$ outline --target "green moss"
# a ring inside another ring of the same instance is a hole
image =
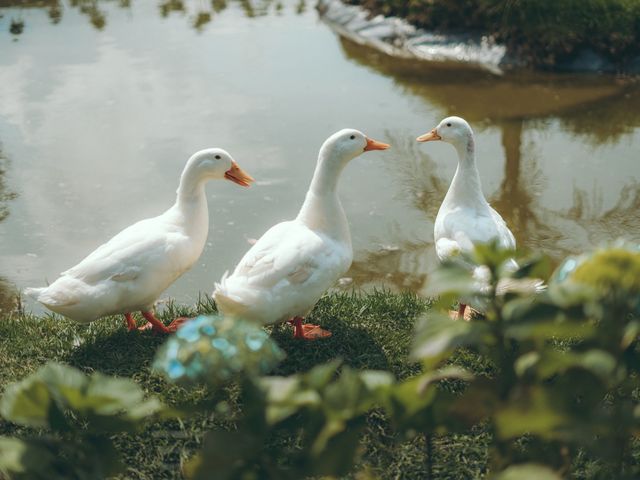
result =
[[[464,32],[473,31],[492,36],[505,43],[511,50],[535,65],[550,65],[567,58],[582,48],[588,47],[619,64],[638,54],[640,43],[640,0],[412,0],[408,1],[390,0],[347,0],[352,4],[360,4],[376,13],[403,17],[418,26],[437,31],[454,32]]]

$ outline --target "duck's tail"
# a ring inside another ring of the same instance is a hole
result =
[[[248,308],[246,304],[242,302],[239,298],[231,293],[229,288],[228,281],[229,272],[226,271],[220,281],[215,283],[215,287],[212,296],[216,303],[218,310],[225,315],[235,317],[242,317],[247,312]]]
[[[23,290],[23,294],[37,301],[39,301],[40,296],[47,290],[47,287],[37,288],[32,288],[30,287]]]
[[[57,282],[47,287],[37,288],[27,288],[23,290],[23,293],[46,306],[53,309],[56,307],[68,307],[76,304],[78,301],[77,297],[69,289],[63,288]]]

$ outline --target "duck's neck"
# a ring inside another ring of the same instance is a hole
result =
[[[475,144],[473,136],[469,135],[466,142],[462,142],[457,144],[453,144],[458,154],[458,165],[455,174],[443,203],[448,203],[453,201],[458,205],[462,204],[468,206],[476,208],[485,208],[488,204],[482,192],[480,177],[476,166],[475,155]]]
[[[207,179],[200,176],[187,166],[183,172],[177,192],[177,197],[176,202],[173,208],[173,218],[176,223],[185,230],[185,233],[204,244],[208,233],[209,225],[209,216],[205,190],[205,186]]]
[[[347,219],[337,193],[337,185],[339,177],[347,162],[333,157],[326,152],[321,151],[311,183],[304,202],[298,215],[297,219],[313,230],[324,233],[341,241],[351,242]]]

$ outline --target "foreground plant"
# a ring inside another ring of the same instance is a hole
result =
[[[350,472],[357,457],[360,435],[365,426],[366,413],[380,404],[394,382],[391,373],[378,371],[357,371],[341,365],[339,360],[318,366],[305,373],[287,377],[263,376],[285,356],[259,325],[250,322],[213,315],[199,317],[187,324],[160,349],[154,366],[171,381],[188,386],[202,384],[218,389],[232,382],[240,382],[242,411],[239,416],[225,409],[225,401],[212,403],[208,408],[234,421],[236,427],[233,431],[217,430],[208,432],[204,438],[202,450],[186,464],[185,473],[188,478],[209,479],[214,471],[217,479],[255,478],[296,479],[311,475],[341,475]]]
[[[532,297],[525,289],[512,288],[504,295],[496,294],[498,283],[507,280],[516,284],[531,276],[547,278],[548,262],[539,256],[527,259],[511,274],[505,264],[512,253],[485,246],[476,250],[473,261],[487,266],[491,272],[489,288],[480,288],[465,269],[455,264],[444,265],[432,278],[433,292],[442,296],[443,305],[448,305],[455,296],[473,295],[487,306],[485,312],[470,322],[451,321],[446,314],[428,314],[418,323],[413,355],[425,364],[426,376],[451,361],[460,348],[488,360],[495,372],[491,375],[476,375],[466,372],[467,382],[459,396],[430,410],[431,427],[454,431],[485,423],[493,436],[489,468],[492,473],[504,472],[526,462],[545,464],[560,475],[568,474],[579,452],[584,451],[599,459],[601,474],[621,478],[635,478],[640,472],[630,456],[630,443],[639,430],[640,415],[636,395],[639,390],[637,339],[640,323],[637,319],[640,303],[640,253],[634,249],[618,246],[578,259],[568,259],[552,277],[547,292]]]
[[[150,420],[169,415],[169,411],[156,398],[146,398],[141,388],[133,380],[106,376],[96,372],[89,376],[72,367],[52,362],[42,367],[35,373],[7,388],[0,402],[0,414],[7,420],[28,428],[21,437],[0,437],[0,477],[35,479],[71,479],[103,478],[123,472],[124,467],[114,446],[112,436],[119,433],[138,431]]]

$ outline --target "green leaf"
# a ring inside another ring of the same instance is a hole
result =
[[[35,376],[30,376],[22,381],[8,386],[0,402],[0,414],[6,419],[19,424],[35,427],[49,427],[49,413],[53,400],[48,387],[41,379]]]
[[[558,374],[562,374],[573,368],[581,368],[590,372],[597,376],[606,383],[611,380],[616,368],[616,360],[611,354],[603,350],[593,349],[583,352],[573,352],[569,351],[565,352],[550,348],[535,354],[535,360],[531,353],[519,358],[516,362],[516,372],[520,375],[529,370],[534,370],[537,378],[544,380]]]
[[[299,375],[288,377],[266,377],[259,380],[259,385],[265,392],[267,406],[266,409],[266,420],[269,425],[274,425],[297,413],[301,409],[307,407],[312,407],[320,405],[322,400],[317,391],[308,388],[304,385]]]
[[[584,339],[593,337],[597,332],[596,327],[592,324],[587,322],[559,321],[542,321],[538,322],[534,321],[514,324],[509,324],[505,329],[505,337],[520,341],[531,340],[561,340]]]
[[[498,382],[493,379],[489,379],[482,377],[476,377],[465,390],[462,395],[456,397],[452,402],[451,413],[458,421],[470,426],[480,423],[491,416],[499,406],[501,401],[499,397]]]
[[[506,404],[498,408],[494,415],[497,433],[500,438],[514,438],[526,434],[530,434],[546,438],[554,438],[561,428],[568,424],[569,420],[564,413],[555,409],[553,400],[547,390],[538,385],[519,391],[518,397],[512,399]]]
[[[445,379],[455,379],[470,382],[474,377],[472,373],[460,367],[451,365],[442,368],[435,371],[427,372],[419,377],[420,381],[418,387],[418,392],[422,393],[431,385]]]
[[[67,417],[66,412],[72,412],[74,418],[80,422],[86,422],[88,429],[94,432],[106,432],[129,431],[139,427],[141,422],[164,411],[164,406],[155,398],[145,400],[143,389],[130,379],[111,377],[96,373],[89,377],[77,369],[61,364],[49,363],[28,377],[8,387],[0,403],[0,413],[9,420],[25,425],[36,427],[46,427],[56,431],[66,431],[73,428]]]
[[[390,372],[377,370],[365,370],[359,372],[359,377],[369,391],[376,392],[376,391],[385,390],[393,385],[395,381],[394,376]]]
[[[431,384],[420,392],[421,378],[417,376],[408,379],[396,384],[389,394],[385,408],[396,426],[406,430],[413,429],[424,430],[431,429],[433,423],[429,410],[436,398],[438,392],[435,384]]]
[[[187,478],[197,480],[209,480],[213,476],[217,479],[221,480],[241,478],[238,474],[246,469],[250,469],[254,463],[253,459],[260,455],[262,447],[262,438],[253,432],[239,431],[226,431],[218,430],[209,432],[205,435],[202,450],[185,464],[184,473]]]
[[[543,465],[531,463],[508,466],[506,469],[491,477],[492,480],[562,480],[562,477],[549,468]]]
[[[306,382],[311,388],[320,389],[329,383],[334,377],[338,369],[342,363],[342,359],[335,359],[327,363],[319,365],[315,367],[304,375],[304,378]]]
[[[56,458],[49,450],[45,448],[38,442],[21,440],[16,438],[4,437],[0,437],[0,478],[25,478],[37,480],[58,479],[64,478],[57,474],[53,466]]]
[[[632,320],[625,326],[621,343],[621,348],[624,350],[628,348],[637,338],[640,333],[640,320]]]
[[[478,293],[478,288],[476,283],[472,276],[471,270],[468,266],[456,261],[449,261],[442,265],[429,276],[426,287],[426,295],[435,297],[447,294],[452,294],[455,296],[466,296],[473,295]]]
[[[429,313],[417,321],[414,341],[411,354],[412,359],[421,359],[433,367],[455,349],[462,346],[474,345],[483,342],[492,343],[489,326],[483,322],[454,321],[446,315]]]
[[[315,453],[312,459],[313,464],[311,470],[314,475],[342,476],[348,474],[353,467],[361,436],[365,421],[361,420],[347,424],[328,426],[322,431],[314,445],[312,452]]]
[[[491,270],[495,271],[506,262],[509,261],[516,256],[516,251],[511,249],[504,249],[499,247],[496,241],[488,243],[476,245],[472,256],[473,261],[477,265],[487,265]]]
[[[550,258],[545,255],[535,255],[532,257],[518,260],[518,268],[516,271],[508,273],[510,277],[519,279],[524,278],[530,278],[547,279],[551,272],[552,263]]]

